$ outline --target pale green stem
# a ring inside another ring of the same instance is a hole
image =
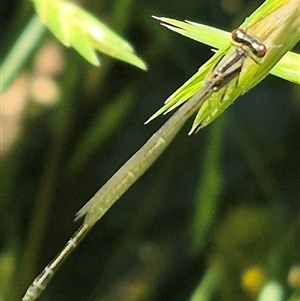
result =
[[[31,53],[34,48],[39,42],[46,29],[46,28],[41,22],[38,16],[36,14],[31,20],[7,56],[0,67],[1,82],[0,93],[4,91],[10,83],[14,77],[20,70],[22,66]]]

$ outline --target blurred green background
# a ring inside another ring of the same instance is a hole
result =
[[[96,226],[58,272],[39,300],[47,301],[62,300],[110,301],[211,300],[221,301],[238,300],[257,300],[262,289],[270,282],[277,284],[278,297],[282,289],[284,300],[291,300],[300,286],[299,217],[300,98],[299,87],[270,75],[266,80],[242,97],[211,125],[191,137],[187,135],[192,119],[185,127],[167,150],[150,169],[112,208]],[[80,224],[72,222],[74,215],[127,159],[151,136],[168,117],[160,117],[146,126],[142,124],[162,105],[164,100],[196,71],[213,54],[209,47],[184,38],[162,27],[150,15],[162,16],[203,23],[230,31],[241,23],[263,1],[223,0],[158,1],[108,0],[98,1],[88,0],[79,3],[132,43],[138,54],[149,64],[147,72],[102,55],[100,69],[91,66],[73,50],[64,47],[47,31],[24,67],[1,97],[1,234],[0,238],[1,300],[19,301],[31,281],[60,250]],[[1,62],[5,57],[35,12],[30,1],[1,1]]]

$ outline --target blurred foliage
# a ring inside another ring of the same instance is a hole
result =
[[[299,87],[274,77],[270,76],[257,87],[242,97],[208,128],[191,137],[187,137],[189,123],[158,161],[102,219],[56,275],[39,300],[86,301],[190,300],[245,301],[257,300],[259,293],[268,282],[276,281],[284,292],[284,301],[294,297],[300,285],[290,274],[299,262],[299,209],[300,106]],[[160,125],[165,118],[161,117],[146,126],[142,123],[162,105],[163,101],[206,61],[212,55],[209,48],[163,29],[150,15],[167,16],[181,20],[187,19],[230,30],[243,21],[262,1],[214,1],[157,1],[94,1],[90,0],[80,4],[128,39],[150,68],[147,73],[107,57],[103,57],[101,68],[90,66],[73,50],[64,47],[47,32],[11,85],[2,95],[1,126],[2,131],[1,152],[1,242],[0,246],[1,286],[0,300],[20,300],[28,285],[61,248],[79,225],[71,222],[75,213],[94,193],[145,141]],[[1,58],[7,54],[34,12],[30,1],[14,1],[8,2],[1,0],[1,18],[4,24],[1,34]],[[195,226],[200,237],[195,238]]]
[[[134,54],[134,50],[130,44],[109,28],[102,22],[76,4],[69,1],[61,0],[33,0],[35,8],[41,19],[45,24],[57,38],[61,42],[68,47],[72,46],[88,61],[95,66],[99,66],[99,59],[94,51],[96,49],[108,55],[134,65],[145,70],[146,66],[145,63]]]

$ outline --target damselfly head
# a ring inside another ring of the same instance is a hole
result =
[[[261,43],[255,38],[249,34],[246,33],[243,29],[237,28],[238,29],[234,29],[231,34],[232,35],[232,39],[236,42],[248,46],[256,57],[260,58],[264,57],[267,51],[267,47],[262,43]]]

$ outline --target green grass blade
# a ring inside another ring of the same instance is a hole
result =
[[[171,30],[196,41],[206,44],[216,49],[219,49],[227,45],[231,38],[231,33],[209,26],[189,21],[185,21],[185,22],[163,17],[161,18],[153,16],[156,19],[161,21],[161,25]],[[300,55],[289,51],[279,61],[271,70],[270,73],[281,78],[292,82],[300,85],[299,63],[300,61]]]
[[[1,78],[0,93],[2,93],[7,87],[14,77],[21,69],[25,61],[26,61],[36,45],[37,45],[46,29],[37,16],[34,16],[26,27],[5,59],[1,64],[0,71]]]

